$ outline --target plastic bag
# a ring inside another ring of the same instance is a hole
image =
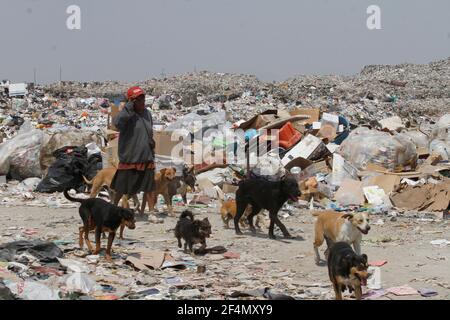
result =
[[[32,130],[28,131],[24,130],[20,130],[16,136],[0,145],[0,175],[6,175],[11,172],[13,173],[13,178],[18,179],[22,179],[41,176],[41,170],[39,161],[41,145],[45,134],[39,130]]]
[[[365,170],[370,162],[390,170],[405,169],[409,164],[413,170],[416,164],[417,156],[417,152],[415,144],[405,137],[398,134],[394,136],[387,133],[369,129],[364,127],[356,129],[350,133],[349,137],[345,140],[337,151],[340,154],[348,161],[350,161],[357,169]]]
[[[70,271],[77,273],[86,272],[90,272],[90,268],[86,265],[76,260],[58,258],[59,263]]]
[[[437,139],[444,140],[448,142],[450,142],[450,114],[446,114],[439,119],[432,131],[432,140]]]
[[[30,192],[34,191],[42,179],[38,178],[27,178],[17,185],[16,190],[16,191],[21,192]]]
[[[399,136],[400,136],[410,140],[413,144],[414,143],[417,148],[424,148],[428,149],[429,143],[429,141],[428,136],[423,133],[419,131],[404,131],[399,134]]]
[[[226,111],[220,111],[208,115],[202,116],[195,113],[190,113],[182,117],[182,118],[171,124],[166,128],[166,131],[172,131],[180,129],[186,129],[190,131],[192,130],[195,132],[201,129],[204,130],[217,127],[221,124],[226,123]]]
[[[10,282],[5,281],[5,285],[10,289],[12,293],[18,296],[19,298],[27,300],[60,300],[59,294],[59,290],[52,289],[45,285],[34,281],[30,281],[26,280],[28,281]]]
[[[278,181],[286,174],[286,170],[283,165],[279,156],[276,152],[269,152],[262,156],[257,158],[257,162],[255,166],[251,168],[251,172],[257,176],[266,178],[271,181]]]
[[[450,160],[450,140],[446,141],[435,139],[430,144],[430,151],[431,153],[435,153],[441,155],[443,160]]]
[[[76,292],[80,292],[86,294],[99,290],[101,290],[101,286],[100,286],[90,277],[86,274],[84,273],[76,272],[67,277],[65,281],[66,287],[67,290]]]

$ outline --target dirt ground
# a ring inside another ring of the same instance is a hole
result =
[[[244,230],[244,236],[236,236],[232,229],[225,229],[216,208],[191,209],[199,218],[208,217],[211,221],[213,234],[207,243],[209,247],[220,245],[241,255],[239,259],[223,259],[222,255],[193,256],[196,262],[204,263],[207,269],[206,273],[196,274],[185,271],[162,271],[151,274],[155,283],[171,274],[208,283],[201,298],[225,298],[231,291],[269,287],[278,292],[286,293],[298,298],[309,299],[330,299],[334,298],[328,277],[326,266],[315,266],[312,244],[314,219],[308,210],[295,208],[289,217],[280,219],[297,239],[283,240],[280,231],[276,229],[277,240],[269,240],[266,229],[254,236]],[[431,239],[450,239],[450,220],[420,221],[419,217],[405,214],[393,219],[385,215],[371,215],[371,229],[368,235],[363,237],[362,250],[369,256],[369,261],[384,260],[389,262],[380,268],[383,289],[407,284],[416,289],[425,288],[433,289],[438,292],[437,296],[426,298],[416,295],[398,297],[390,293],[378,299],[450,299],[450,274],[449,270],[450,246],[436,247],[430,244]],[[77,230],[81,223],[77,208],[63,209],[54,209],[39,207],[2,207],[0,209],[0,244],[18,239],[43,238],[50,236],[59,239],[75,241],[73,246],[77,246]],[[177,219],[159,215],[164,218],[164,224],[153,224],[139,218],[136,230],[125,229],[125,238],[142,241],[144,246],[153,249],[170,250],[184,256],[178,248],[172,231]],[[133,249],[133,244],[128,245],[116,240],[113,247],[115,251],[125,252]],[[35,229],[35,234],[26,235],[23,228]],[[384,221],[383,225],[373,224],[380,219]],[[181,212],[183,206],[177,206],[176,211]],[[133,277],[134,271],[129,271],[130,277]],[[117,287],[125,284],[116,282]],[[322,257],[325,247],[321,251]]]

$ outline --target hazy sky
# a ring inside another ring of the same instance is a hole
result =
[[[33,68],[37,69],[37,82],[52,82],[59,79],[59,65],[63,68],[62,80],[141,80],[160,76],[163,70],[168,75],[203,70],[254,74],[264,80],[281,80],[297,74],[355,74],[366,64],[425,63],[450,56],[450,0],[207,0],[0,0],[0,27],[3,32],[0,59],[0,78],[15,81],[33,81]],[[67,8],[71,3],[81,7],[81,30],[70,31],[66,28]],[[380,5],[382,30],[368,31],[366,8],[372,4]]]

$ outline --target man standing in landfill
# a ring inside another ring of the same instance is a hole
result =
[[[139,87],[133,87],[128,90],[127,95],[128,102],[113,120],[114,125],[118,128],[119,132],[118,151],[119,162],[118,169],[111,183],[111,188],[117,192],[114,201],[116,206],[124,194],[130,196],[143,192],[145,197],[150,197],[150,192],[154,190],[154,173],[155,143],[153,137],[153,123],[150,111],[145,108],[145,91]],[[152,214],[149,218],[150,221],[157,220]]]

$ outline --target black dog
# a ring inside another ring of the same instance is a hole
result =
[[[192,248],[194,244],[201,243],[202,245],[200,249],[202,251],[206,249],[206,238],[209,238],[211,234],[211,225],[208,218],[201,220],[195,220],[191,211],[187,210],[183,211],[175,228],[175,236],[178,240],[178,247],[181,248],[182,246],[181,242],[181,238],[185,239],[184,250],[187,253],[187,246],[189,246],[190,252],[193,252],[193,248]]]
[[[169,182],[168,188],[169,200],[171,206],[173,196],[181,193],[184,204],[187,204],[187,186],[189,186],[194,192],[195,190],[196,178],[194,172],[194,166],[190,169],[187,167],[183,167],[182,177],[176,177]]]
[[[130,229],[135,229],[135,225],[134,210],[119,207],[104,200],[99,198],[79,199],[71,197],[68,193],[68,190],[64,190],[64,195],[68,200],[81,203],[79,210],[80,216],[83,222],[83,226],[79,228],[79,242],[80,248],[83,248],[83,232],[84,234],[84,239],[90,251],[93,251],[92,245],[89,239],[89,232],[95,229],[96,250],[95,248],[94,254],[98,254],[100,252],[101,242],[101,236],[102,232],[109,232],[106,253],[106,257],[109,261],[111,258],[111,248],[117,230],[120,226],[123,232],[125,225]]]
[[[350,245],[344,242],[338,242],[332,245],[328,258],[328,270],[330,279],[333,285],[336,297],[336,300],[342,300],[342,293],[348,288],[350,292],[355,291],[355,296],[357,300],[361,300],[362,292],[361,285],[366,285],[368,276],[368,259],[366,254],[358,255],[354,252]]]
[[[248,204],[252,205],[252,211],[248,216],[248,222],[250,230],[256,234],[256,230],[253,224],[253,217],[259,213],[263,209],[268,210],[270,219],[269,237],[275,240],[274,229],[275,222],[287,239],[292,237],[279,219],[277,215],[280,209],[288,199],[295,201],[301,195],[296,179],[289,177],[275,182],[265,180],[260,178],[253,178],[241,181],[236,192],[236,200],[237,212],[234,220],[235,230],[236,234],[242,234],[239,227],[239,222]]]

